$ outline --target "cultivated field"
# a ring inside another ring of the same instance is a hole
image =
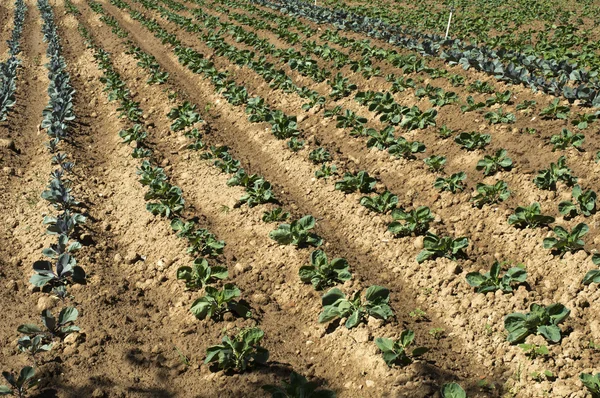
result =
[[[444,38],[449,9],[447,2],[370,1],[214,0],[2,0],[0,7],[0,205],[0,296],[3,312],[0,333],[0,395],[60,397],[600,397],[600,214],[595,211],[600,186],[600,121],[599,36],[600,7],[591,1],[456,1],[449,40]]]

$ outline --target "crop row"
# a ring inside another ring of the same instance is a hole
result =
[[[79,227],[86,221],[86,217],[80,213],[80,207],[72,193],[72,175],[75,163],[68,161],[69,155],[61,150],[61,143],[69,139],[71,124],[75,118],[73,101],[75,91],[72,87],[64,58],[52,8],[47,0],[38,0],[37,4],[43,21],[42,28],[43,37],[47,44],[47,56],[49,60],[47,66],[49,82],[48,91],[49,102],[43,112],[41,126],[51,138],[45,145],[51,155],[51,163],[55,168],[50,174],[50,179],[46,189],[40,196],[58,212],[55,216],[45,216],[43,220],[48,235],[56,240],[41,252],[48,259],[36,261],[33,265],[34,274],[29,281],[36,288],[61,300],[64,305],[72,297],[66,287],[72,283],[85,283],[85,271],[77,264],[75,253],[83,246],[77,239]],[[78,317],[79,312],[74,306],[63,306],[58,315],[54,316],[48,308],[41,312],[42,327],[35,324],[24,324],[19,326],[17,331],[22,334],[17,343],[20,351],[30,355],[35,367],[37,363],[37,356],[52,349],[55,340],[62,340],[70,334],[80,330],[74,323]],[[17,374],[7,372],[3,373],[10,386],[0,386],[0,394],[24,397],[27,391],[39,383],[34,367],[26,366]],[[22,23],[26,9],[23,3],[16,8],[21,10],[18,20]],[[18,51],[18,43],[12,47],[14,51]]]
[[[575,181],[565,163],[564,158],[560,158],[557,164],[552,164],[549,169],[541,171],[534,181],[541,189],[556,189],[557,181],[564,181],[573,186]],[[388,148],[398,150],[398,154],[408,156],[423,149],[419,143],[411,143],[404,140],[400,143],[390,137],[390,132],[384,133],[372,132],[368,145],[377,147],[381,149]],[[493,185],[479,184],[477,188],[478,195],[474,197],[474,203],[479,207],[488,204],[493,204],[506,199],[509,193],[505,184],[501,181]],[[355,175],[349,174],[337,184],[337,188],[349,193],[358,190],[364,193],[369,192],[375,181],[363,172]],[[487,176],[500,169],[505,168],[509,169],[512,163],[501,150],[495,157],[489,156],[480,161],[480,167]],[[462,182],[465,177],[464,173],[457,173],[447,178],[440,177],[435,181],[435,186],[442,191],[458,192],[464,189]],[[457,137],[456,141],[467,149],[472,150],[489,143],[490,136],[473,133],[464,133]],[[259,122],[270,120],[273,116],[269,117],[269,111],[256,105],[255,101],[246,99],[251,114],[256,116],[250,121]],[[582,196],[580,189],[573,195],[576,201],[581,198],[580,204],[581,208],[589,208],[591,212],[595,211],[595,195],[594,191],[588,191]],[[243,104],[245,99],[228,94],[229,91],[236,92],[245,91],[244,87],[235,87],[217,80],[215,84],[217,88],[229,85],[230,89],[224,92],[224,96],[234,105]],[[385,203],[394,200],[388,193],[371,200],[372,208],[391,210],[393,209]],[[575,215],[579,213],[578,205],[571,202],[560,205],[561,213]],[[533,214],[540,206],[534,203],[527,211],[517,208],[515,217],[526,217],[522,214]],[[434,170],[439,170],[445,159],[430,157],[427,161]],[[588,230],[583,225],[575,230],[569,240],[575,240]],[[276,137],[281,139],[297,135],[297,133],[282,134],[280,128],[274,128],[273,132]],[[361,118],[351,115],[346,118],[337,117],[342,122],[346,119],[358,120],[359,126]],[[166,33],[153,25],[158,37],[165,37]],[[199,67],[203,69],[212,70],[213,64],[209,63]],[[193,58],[184,58],[184,64],[194,63]],[[137,14],[137,18],[150,25],[149,21]],[[419,122],[410,124],[414,128],[421,127]],[[173,45],[178,45],[177,39],[170,37]],[[186,56],[193,55],[190,49],[185,50]],[[200,55],[197,62],[204,62],[204,58]],[[440,245],[436,236],[434,246]],[[555,247],[549,243],[544,243],[549,248]],[[193,71],[200,69],[192,64]],[[527,224],[512,222],[522,226],[527,226]],[[315,152],[312,156],[317,157],[319,152]],[[412,120],[407,117],[407,123]],[[377,108],[377,104],[370,106]],[[570,247],[569,251],[577,247]],[[411,227],[408,231],[416,229]],[[401,216],[396,215],[396,220]],[[353,124],[351,120],[347,123]],[[328,154],[323,156],[327,158]]]
[[[14,27],[12,31],[11,37],[8,41],[9,51],[9,58],[5,61],[0,63],[0,122],[5,121],[9,110],[15,105],[15,99],[17,72],[17,68],[20,62],[17,56],[20,52],[20,41],[26,12],[27,8],[23,0],[16,0],[14,14]]]

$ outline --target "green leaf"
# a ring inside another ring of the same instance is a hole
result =
[[[471,272],[473,273],[469,273],[466,275],[466,279],[469,285],[473,287],[478,287],[482,285],[486,280],[486,279],[483,275],[478,272]]]
[[[202,297],[195,300],[190,308],[190,310],[195,317],[199,319],[205,319],[208,315],[212,307],[212,303],[206,297]]]
[[[349,316],[345,324],[346,328],[350,329],[356,326],[360,321],[360,315],[361,315],[359,310],[356,310]]]
[[[345,295],[340,289],[336,288],[332,288],[326,293],[322,296],[322,305],[325,306],[331,305],[337,301],[341,299],[345,299]]]
[[[18,332],[26,334],[34,334],[41,333],[42,331],[37,325],[31,324],[22,324],[24,325],[20,325],[17,329]]]
[[[415,336],[414,332],[411,330],[405,330],[401,333],[400,337],[400,341],[402,345],[402,346],[406,347],[410,345],[413,341]]]
[[[441,392],[442,398],[467,398],[466,392],[464,390],[459,384],[455,383],[449,383],[442,386]]]
[[[550,325],[546,326],[539,326],[537,330],[538,334],[540,334],[549,341],[556,343],[560,341],[561,339],[561,332],[559,327],[554,325]]]
[[[380,286],[374,285],[368,288],[366,292],[366,297],[365,295],[366,300],[373,302],[386,302],[389,298],[389,293],[390,293],[389,289]]]
[[[393,351],[394,349],[394,342],[392,339],[379,337],[375,339],[375,343],[378,348],[382,351],[384,352],[389,351]]]
[[[77,319],[78,315],[79,314],[77,309],[73,307],[68,307],[61,310],[61,311],[59,315],[58,321],[60,325],[65,325],[66,323],[73,322]]]

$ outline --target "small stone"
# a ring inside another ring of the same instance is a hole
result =
[[[71,333],[65,337],[63,341],[64,341],[64,343],[68,345],[72,345],[78,343],[78,338],[79,334],[75,333]]]
[[[262,305],[267,304],[268,300],[266,296],[263,294],[257,293],[252,296],[252,301],[256,303],[257,304]]]
[[[447,271],[448,275],[455,275],[459,274],[462,270],[462,268],[456,263],[452,263],[447,266]]]
[[[413,242],[413,246],[417,249],[423,249],[424,245],[423,246],[424,237],[422,236],[418,236]]]
[[[96,388],[93,392],[91,396],[93,397],[91,398],[102,398],[106,397],[106,393],[101,389],[100,388]]]
[[[19,290],[17,282],[14,280],[9,280],[6,285],[6,287],[8,291],[17,291]]]
[[[99,115],[95,112],[93,112],[89,115],[93,118],[97,118],[98,116]]]
[[[359,343],[365,343],[369,341],[369,333],[368,329],[364,328],[362,329],[357,329],[354,333],[354,339]]]
[[[371,388],[375,386],[375,382],[371,380],[366,380],[365,382],[367,387]]]
[[[134,251],[130,251],[126,254],[125,261],[129,264],[133,264],[139,260],[140,259],[141,259],[140,255],[138,254]]]
[[[14,140],[10,139],[0,139],[0,148],[9,149],[15,151],[16,151],[16,146]]]
[[[121,263],[123,259],[121,255],[118,253],[115,254],[113,259],[115,263]]]
[[[55,307],[58,301],[58,299],[54,297],[48,296],[43,296],[39,298],[37,305],[38,310],[41,311],[48,309],[51,309]]]

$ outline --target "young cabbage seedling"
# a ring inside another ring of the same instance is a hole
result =
[[[495,111],[491,111],[484,114],[484,118],[488,121],[490,125],[502,123],[508,124],[513,123],[517,120],[516,119],[515,115],[509,112],[504,112],[502,108]]]
[[[466,392],[464,390],[459,384],[455,383],[450,383],[443,385],[441,389],[441,394],[442,398],[467,398]]]
[[[534,182],[540,189],[551,190],[556,190],[556,184],[560,181],[564,182],[568,186],[572,186],[577,182],[577,178],[572,175],[572,171],[566,166],[566,158],[562,155],[556,163],[551,163],[549,168],[547,169],[540,170],[539,174],[535,177]]]
[[[367,142],[367,148],[375,147],[379,150],[383,150],[391,146],[395,141],[394,130],[394,126],[388,126],[380,131],[373,129],[369,129],[367,133],[370,137]]]
[[[513,290],[512,284],[519,284],[525,282],[527,275],[527,273],[523,265],[510,268],[501,278],[500,273],[503,263],[498,262],[494,262],[490,271],[483,274],[477,272],[467,273],[466,278],[468,284],[475,288],[477,293],[485,293],[500,290],[504,293],[512,292]]]
[[[540,112],[540,116],[544,119],[562,119],[566,120],[570,111],[570,107],[566,106],[559,105],[559,98],[555,98],[549,106],[545,108]]]
[[[33,367],[27,366],[22,368],[19,374],[17,375],[11,372],[2,371],[2,375],[9,384],[9,386],[4,385],[0,385],[0,396],[5,395],[13,395],[19,398],[25,398],[29,390],[37,385],[41,379],[35,379],[35,371]]]
[[[428,157],[423,160],[425,164],[430,168],[428,169],[434,172],[442,172],[446,163],[446,157],[437,155],[433,155],[429,157]]]
[[[147,133],[143,130],[143,126],[139,124],[135,124],[134,126],[127,129],[121,130],[118,135],[122,138],[124,143],[128,144],[131,142],[139,142],[145,140],[147,137]]]
[[[330,165],[323,164],[320,169],[316,170],[315,173],[315,177],[318,178],[328,178],[334,175],[337,175],[337,168],[334,164]]]
[[[478,183],[476,187],[476,191],[477,193],[471,200],[476,207],[481,208],[487,204],[489,205],[498,203],[503,201],[507,199],[510,195],[506,182],[502,181],[498,181],[493,185],[487,185],[483,183]]]
[[[368,209],[374,212],[384,214],[390,211],[395,209],[398,203],[398,197],[390,192],[386,191],[380,195],[376,195],[372,197],[365,196],[361,198],[360,203],[362,205]]]
[[[415,347],[409,355],[408,349],[413,343],[415,335],[412,330],[404,330],[401,334],[399,339],[395,340],[387,338],[376,338],[375,343],[382,352],[383,358],[386,364],[390,367],[394,365],[406,366],[412,363],[414,359],[423,355],[429,350],[424,347]]]
[[[535,344],[519,344],[518,346],[522,349],[524,353],[529,359],[533,360],[539,357],[545,357],[549,355],[549,351],[546,345],[539,346]]]
[[[63,339],[68,335],[74,332],[77,332],[81,329],[73,324],[76,320],[78,316],[78,310],[73,307],[64,307],[59,314],[58,319],[54,317],[50,311],[46,309],[41,313],[42,323],[44,324],[46,331],[42,330],[39,326],[32,324],[26,324],[20,325],[17,329],[18,332],[31,336],[41,336],[45,339],[49,339],[58,338]]]
[[[319,386],[316,382],[310,382],[303,376],[292,371],[290,377],[289,383],[285,381],[282,382],[282,386],[266,385],[262,387],[263,390],[271,394],[272,398],[335,398],[336,396],[335,392],[328,390],[318,390]]]
[[[455,142],[461,146],[461,147],[470,151],[478,149],[482,149],[488,145],[491,141],[491,135],[487,134],[483,134],[475,132],[463,132],[455,137]]]
[[[316,250],[311,253],[310,259],[312,264],[300,267],[299,274],[303,283],[311,283],[316,290],[320,290],[337,282],[344,282],[351,279],[351,274],[348,269],[348,262],[342,258],[334,258],[329,262],[325,253],[320,250]]]
[[[429,229],[429,225],[434,219],[429,208],[425,206],[421,206],[410,211],[406,211],[402,209],[396,209],[392,211],[392,217],[394,221],[388,225],[388,231],[398,237],[414,235],[422,235]]]
[[[275,196],[272,190],[272,187],[270,183],[261,178],[259,180],[255,181],[253,185],[246,188],[246,193],[240,198],[236,204],[236,207],[240,207],[244,203],[248,205],[251,208],[261,204],[272,202],[276,202]]]
[[[313,163],[318,164],[324,163],[331,160],[331,155],[325,148],[319,147],[311,152],[309,155],[309,161],[310,159]]]
[[[594,374],[596,375],[585,373],[581,373],[579,377],[581,381],[593,398],[600,398],[600,373]]]
[[[585,140],[585,136],[582,134],[575,134],[568,130],[563,128],[560,135],[552,135],[550,142],[553,146],[553,151],[560,150],[564,150],[571,146],[577,149],[577,150],[581,150],[581,146]]]
[[[452,193],[457,193],[458,191],[462,191],[465,187],[463,182],[466,178],[466,174],[463,172],[458,172],[460,173],[455,173],[450,176],[446,178],[442,177],[437,178],[434,183],[434,187],[442,191],[449,191]]]
[[[560,303],[556,303],[546,307],[535,304],[530,305],[530,312],[526,314],[520,313],[513,313],[506,316],[504,321],[505,327],[509,334],[507,340],[512,344],[520,343],[526,339],[526,337],[532,334],[541,335],[549,342],[556,343],[560,342],[561,338],[561,331],[558,325],[568,317],[570,310]]]
[[[574,252],[583,248],[585,243],[581,238],[589,232],[589,227],[583,223],[579,223],[574,227],[570,233],[564,228],[560,226],[556,226],[553,230],[557,237],[558,238],[545,238],[543,241],[543,247],[546,249],[550,249],[557,253],[562,255],[568,252]]]
[[[206,295],[195,300],[190,308],[195,317],[201,320],[209,318],[219,321],[223,319],[223,315],[228,312],[232,313],[240,317],[250,318],[252,315],[248,307],[236,300],[241,294],[239,288],[232,284],[225,284],[221,290],[210,286],[205,286],[205,293]]]
[[[423,153],[427,147],[422,142],[414,141],[408,141],[403,137],[399,137],[388,147],[388,152],[398,158],[413,159],[415,158],[414,154],[419,153]]]
[[[287,143],[288,148],[293,151],[291,152],[297,152],[304,147],[306,141],[300,140],[296,137],[292,137]]]
[[[542,215],[541,212],[541,207],[539,203],[535,202],[531,205],[526,207],[517,207],[515,210],[515,214],[509,216],[508,221],[509,225],[513,225],[518,228],[534,228],[548,225],[555,221],[554,217]]]
[[[45,343],[43,336],[37,335],[32,337],[27,335],[20,338],[17,343],[20,351],[25,353],[29,353],[33,359],[34,365],[36,362],[36,357],[39,353],[48,352],[52,347],[52,343]]]
[[[450,237],[439,237],[436,235],[428,232],[425,237],[423,243],[424,248],[418,255],[416,259],[419,264],[427,260],[432,260],[439,257],[445,257],[454,260],[467,257],[463,250],[468,246],[468,238],[464,237],[454,239]]]
[[[323,310],[319,316],[318,323],[326,323],[338,318],[346,318],[345,327],[350,329],[356,326],[368,316],[380,319],[386,320],[394,314],[389,304],[389,290],[383,287],[374,285],[369,287],[366,292],[364,304],[361,298],[361,292],[359,291],[354,294],[351,299],[347,299],[344,293],[339,288],[334,288],[330,290],[322,296],[322,300]]]
[[[454,135],[455,131],[451,129],[445,125],[443,125],[443,126],[439,128],[438,133],[439,137],[443,139],[445,139],[450,137]]]
[[[224,252],[225,242],[217,240],[216,236],[205,229],[201,228],[196,229],[196,224],[194,221],[186,222],[180,219],[174,219],[171,223],[172,229],[177,232],[177,236],[188,240],[189,245],[187,252],[193,255],[204,255],[214,257],[216,257]]]
[[[204,363],[207,364],[215,362],[220,370],[231,370],[239,372],[243,372],[250,366],[261,364],[265,365],[269,357],[269,351],[259,345],[264,336],[264,332],[258,328],[247,328],[241,330],[237,335],[232,337],[226,336],[222,337],[222,344],[209,347],[207,353]]]
[[[416,129],[424,129],[429,126],[436,126],[436,119],[438,112],[434,109],[430,109],[426,111],[421,111],[418,107],[414,106],[407,112],[406,112],[400,126],[410,131]]]
[[[181,105],[172,109],[168,114],[169,118],[174,121],[171,126],[171,131],[179,131],[184,129],[190,127],[196,123],[204,121],[196,111],[197,106],[186,101]]]
[[[287,220],[289,218],[290,214],[289,212],[284,212],[282,208],[280,207],[269,211],[265,211],[263,212],[262,221],[267,223],[274,222],[278,222]]]
[[[476,168],[479,171],[483,170],[485,176],[489,176],[494,174],[502,169],[505,170],[510,170],[513,164],[512,160],[507,156],[507,151],[503,149],[499,149],[494,156],[486,155],[485,154],[484,158],[478,161]]]
[[[585,276],[583,280],[583,285],[588,285],[592,283],[600,283],[600,269],[593,269],[595,270],[590,270]],[[592,261],[594,265],[600,265],[600,254],[596,253],[592,255]]]
[[[598,119],[598,115],[596,114],[589,114],[584,113],[580,114],[576,114],[578,115],[571,121],[571,124],[577,126],[578,130],[583,130],[587,128],[589,125]]]
[[[206,259],[202,258],[198,258],[194,260],[192,267],[186,266],[179,267],[177,271],[177,280],[185,280],[186,288],[192,290],[197,290],[209,284],[217,282],[219,280],[225,280],[228,276],[228,272],[226,267],[216,266],[211,267]]]
[[[369,174],[365,171],[359,171],[357,174],[347,173],[344,176],[343,180],[339,181],[335,183],[335,189],[343,192],[347,194],[352,193],[358,191],[362,193],[369,193],[373,191],[377,181],[375,178],[369,176]]]
[[[315,218],[309,214],[297,220],[293,220],[291,224],[280,224],[278,228],[269,233],[269,237],[281,245],[294,245],[300,247],[311,245],[316,247],[321,245],[323,243],[323,239],[311,231],[315,225]]]
[[[588,217],[596,212],[596,204],[597,196],[595,192],[591,190],[583,191],[579,185],[575,185],[572,191],[572,195],[575,202],[567,201],[560,202],[558,206],[559,212],[564,215],[570,217],[575,217],[580,213],[587,217]]]

